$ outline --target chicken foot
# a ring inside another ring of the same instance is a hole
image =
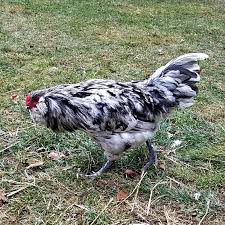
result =
[[[103,173],[104,173],[109,170],[112,165],[114,161],[112,160],[107,160],[107,162],[96,172],[94,172],[90,174],[84,175],[89,178],[94,179],[99,176]]]

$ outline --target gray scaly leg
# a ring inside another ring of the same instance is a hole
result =
[[[149,140],[147,141],[146,142],[149,152],[150,158],[149,160],[145,165],[143,169],[145,171],[147,170],[150,165],[158,163],[157,162],[157,155],[154,149],[154,148]]]

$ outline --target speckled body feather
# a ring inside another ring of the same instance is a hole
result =
[[[73,131],[77,129],[84,131],[92,137],[100,144],[108,158],[114,160],[123,152],[128,149],[139,145],[152,138],[159,127],[160,120],[165,117],[176,107],[184,108],[193,104],[193,99],[197,93],[196,83],[200,80],[199,73],[200,69],[196,61],[207,58],[207,55],[200,53],[191,53],[180,57],[170,62],[165,66],[158,69],[150,78],[143,81],[136,82],[118,82],[111,80],[91,80],[76,84],[66,84],[43,90],[36,91],[30,94],[30,98],[25,102],[30,109],[31,116],[34,122],[41,123],[55,131]],[[33,106],[32,101],[37,101]]]

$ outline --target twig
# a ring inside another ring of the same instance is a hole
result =
[[[132,205],[134,205],[129,202],[129,201],[125,201],[125,202],[132,210]],[[138,209],[142,211],[143,212],[145,212],[145,210],[139,205],[138,204]],[[134,210],[133,212],[135,212]]]
[[[132,195],[135,191],[140,185],[143,179],[147,173],[148,172],[142,172],[141,177],[139,181],[135,187],[129,195],[122,201],[117,205],[119,206],[131,196],[132,196]]]
[[[111,198],[107,204],[102,210],[95,218],[90,225],[96,224],[95,223],[100,216],[101,214],[102,216],[102,214],[107,208],[113,200],[113,198]]]
[[[210,200],[207,201],[207,206],[206,211],[204,215],[198,224],[198,225],[202,225],[201,224],[207,215],[209,210],[210,204]]]
[[[57,180],[56,179],[56,183],[60,185],[64,188],[69,192],[75,195],[77,195],[79,194],[75,192],[67,187],[63,184]]]
[[[4,152],[5,151],[19,143],[19,141],[16,142],[5,148],[0,151],[0,153]]]
[[[159,196],[153,200],[151,204],[155,204],[158,200],[165,197],[167,195],[163,195]]]
[[[148,203],[146,215],[147,213],[147,217],[149,214],[151,203],[153,192],[156,187],[161,184],[165,184],[168,182],[159,182],[155,184],[152,189],[150,193],[149,202]]]
[[[20,131],[27,130],[32,127],[35,127],[37,125],[35,124],[31,124],[31,122],[27,122],[32,125],[29,126],[20,128]]]
[[[134,211],[134,213],[133,211],[134,215],[141,219],[143,221],[148,222],[146,223],[150,224],[148,220],[142,215],[139,213]]]
[[[46,210],[47,208],[47,212],[49,210],[52,200],[52,199],[49,200]]]
[[[164,212],[167,224],[166,222],[167,225],[169,224],[169,218],[170,220],[169,216],[168,211],[167,213],[166,208],[164,204]]]
[[[34,186],[32,185],[28,185],[23,187],[22,187],[17,190],[11,192],[7,194],[7,197],[10,197],[20,192],[29,187]]]
[[[181,164],[182,163],[178,162],[170,157],[169,157],[164,154],[163,156],[167,159],[171,161],[176,164],[181,165]]]
[[[203,167],[199,166],[195,166],[195,167],[189,164],[179,160],[179,161],[176,160],[172,158],[167,156],[164,154],[164,157],[169,160],[175,163],[175,164],[188,166],[189,167],[193,168],[193,170],[199,169],[208,170],[210,169]]]
[[[59,216],[54,223],[55,224],[59,224],[59,222],[64,216],[66,212],[67,211],[73,207],[74,206],[75,206],[84,210],[89,211],[89,209],[88,209],[83,206],[76,204],[78,203],[74,203],[72,204],[65,209]]]
[[[167,178],[176,183],[180,185],[181,186],[186,186],[186,185],[176,180],[175,179],[168,176],[166,176]]]
[[[136,192],[134,198],[133,205],[131,211],[132,212],[133,212],[135,204],[137,200],[137,198],[139,191],[139,187],[140,189],[141,182],[138,182],[138,186],[136,188]],[[143,179],[139,180],[142,181],[142,180]]]
[[[18,88],[18,89],[11,90],[4,93],[1,93],[0,96],[3,95],[3,96],[13,92],[20,91],[22,90],[22,88]]]
[[[210,161],[218,162],[224,164],[225,164],[225,161],[216,159],[210,159]]]
[[[26,182],[17,182],[19,181],[4,179],[3,177],[2,182],[6,182],[18,185],[34,186],[34,183]]]

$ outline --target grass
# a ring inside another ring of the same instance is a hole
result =
[[[0,189],[9,195],[7,204],[0,203],[0,225],[41,224],[69,224],[131,224],[135,223],[158,224],[225,224],[224,210],[225,154],[225,102],[224,37],[225,3],[219,0],[191,1],[172,0],[168,1],[147,0],[103,1],[89,0],[83,1],[75,0],[55,1],[39,0],[2,0],[0,4],[0,121]],[[154,140],[159,153],[159,157],[166,170],[151,168],[138,187],[135,199],[135,192],[125,201],[121,203],[115,199],[120,190],[131,194],[140,180],[140,175],[132,179],[124,176],[124,171],[129,168],[139,172],[147,158],[146,146],[128,152],[119,160],[111,171],[94,182],[81,178],[76,174],[98,169],[104,161],[101,149],[89,138],[84,133],[78,132],[71,134],[55,134],[45,128],[33,125],[24,107],[24,97],[29,91],[63,83],[73,83],[92,78],[116,79],[124,81],[144,79],[156,69],[174,57],[189,52],[204,52],[210,55],[210,59],[201,63],[204,69],[200,86],[200,92],[193,107],[184,111],[176,111],[163,123]],[[52,161],[47,155],[54,150],[63,152],[67,156],[59,161]],[[35,160],[44,161],[43,165],[26,170],[29,162]],[[173,144],[175,140],[182,140],[182,145],[174,149]],[[150,193],[152,194],[149,215],[147,211]]]

